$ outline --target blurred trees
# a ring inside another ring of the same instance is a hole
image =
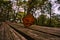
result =
[[[43,14],[39,16],[38,21],[38,25],[45,26],[45,22],[47,18],[46,19],[46,15],[43,15]]]
[[[56,17],[53,15],[54,13],[52,13],[52,9],[51,8],[52,6],[51,2],[48,1],[48,0],[46,1],[46,0],[41,0],[39,1],[39,0],[34,0],[34,1],[33,0],[32,1],[30,0],[30,4],[29,5],[31,5],[29,7],[31,9],[29,10],[31,12],[31,10],[35,8],[35,10],[32,11],[36,11],[37,10],[37,8],[40,8],[41,9],[41,15],[39,16],[39,18],[36,19],[36,22],[35,22],[37,25],[42,25],[42,26],[50,26],[50,27],[53,27],[54,26],[54,27],[60,26],[59,24],[60,24],[60,22],[58,22],[58,17]],[[44,14],[49,14],[50,17],[49,18],[46,18],[47,15],[44,15]],[[32,13],[33,14],[33,12]],[[52,17],[52,16],[54,16]],[[57,15],[56,15],[57,16]],[[54,18],[53,18],[54,17]]]
[[[12,10],[11,6],[12,8],[12,6],[10,1],[0,1],[0,20],[5,21],[5,20],[9,20],[9,14]]]
[[[26,16],[26,14],[28,14],[31,13],[33,15],[35,14],[36,15],[35,12],[36,10],[40,9],[39,11],[41,12],[41,15],[38,18],[35,19],[35,23],[36,25],[41,25],[41,26],[60,27],[60,15],[56,15],[54,13],[52,13],[52,9],[51,9],[52,6],[51,3],[48,0],[29,0],[26,2],[26,0],[25,0],[22,2],[22,0],[17,1],[17,6],[18,6],[18,12],[15,17],[15,13],[14,10],[12,10],[12,3],[10,1],[3,1],[2,0],[0,1],[0,22],[2,17],[3,18],[3,20],[10,20],[10,19],[15,19],[13,20],[14,21],[16,20],[16,18],[21,21],[23,17]],[[19,7],[22,6],[22,8],[24,8],[24,12],[19,12]],[[46,15],[45,14],[49,14],[49,17]],[[59,8],[60,9],[60,8]],[[41,10],[41,11],[40,10]]]

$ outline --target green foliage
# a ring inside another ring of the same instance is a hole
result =
[[[47,19],[46,22],[46,24],[44,25],[52,27],[58,27],[59,25],[57,24],[59,24],[57,20],[55,19],[51,19],[51,25],[48,23],[50,23],[50,19]]]
[[[40,15],[38,19],[38,25],[43,25],[44,26],[45,25],[46,15]]]
[[[43,4],[44,6],[44,2],[48,0],[29,0],[27,5],[28,7],[28,12],[27,10],[28,14],[31,10],[31,9],[39,7],[41,8]]]
[[[17,15],[18,18],[23,18],[25,14],[26,15],[27,14],[23,12],[19,12]]]
[[[19,6],[23,4],[22,0],[18,0],[17,5]]]
[[[47,27],[60,27],[60,21],[58,21],[58,18],[55,17],[54,18],[51,18],[51,20],[50,20],[50,18],[46,18],[46,15],[40,15],[38,19],[37,18],[35,22],[37,25],[40,25],[40,26],[47,26]],[[52,24],[50,25],[50,23]],[[51,21],[51,22],[50,22]]]
[[[22,24],[22,18],[27,14],[23,12],[19,12],[18,14],[17,12],[17,17],[15,18],[18,18],[18,21],[19,19]]]
[[[8,18],[9,16],[9,12],[11,12],[12,7],[11,9],[12,5],[10,3],[12,2],[8,1],[0,1],[0,7],[1,13],[0,11],[1,16],[0,14],[0,19],[5,20],[10,19]]]

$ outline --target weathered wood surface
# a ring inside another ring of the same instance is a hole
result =
[[[37,31],[41,31],[47,33],[58,36],[60,37],[60,28],[56,28],[48,27],[43,27],[42,25],[42,27],[35,25],[30,26],[29,28]]]
[[[8,25],[7,25],[9,29],[10,27],[10,32],[14,35],[15,39],[16,40],[27,40],[27,39],[23,37],[25,36],[23,36],[17,32]]]
[[[27,28],[38,31],[47,33],[58,36],[60,37],[60,28],[59,28],[47,27],[41,26],[33,25]],[[23,24],[19,24],[18,22],[18,24],[14,23],[15,24],[18,26],[24,27],[24,25]]]
[[[6,25],[2,23],[2,25],[0,27],[1,27],[0,32],[0,40],[13,40],[13,39],[10,32],[9,31],[9,30]]]
[[[2,26],[0,26],[0,40],[27,40],[27,39],[23,37],[23,36],[18,33],[8,25],[6,23],[2,23]]]
[[[48,28],[47,26],[45,30],[44,28],[46,27],[41,27],[41,30],[39,29],[40,27],[34,26],[28,27],[30,28],[25,28],[21,26],[14,23],[15,24],[10,23],[9,24],[12,28],[20,33],[22,32],[22,33],[31,37],[32,39],[37,40],[60,40],[60,37],[55,35],[54,33],[53,35],[51,34],[55,32],[55,30],[59,31],[59,30],[52,28]],[[48,31],[46,30],[50,30],[53,31],[54,29],[54,32],[52,32]],[[50,32],[50,33],[49,34],[49,32]],[[51,29],[52,29],[52,30],[51,30]]]

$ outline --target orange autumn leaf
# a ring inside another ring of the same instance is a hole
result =
[[[26,15],[23,19],[23,24],[27,27],[32,25],[33,24],[35,19],[34,18],[32,14],[30,14]]]

